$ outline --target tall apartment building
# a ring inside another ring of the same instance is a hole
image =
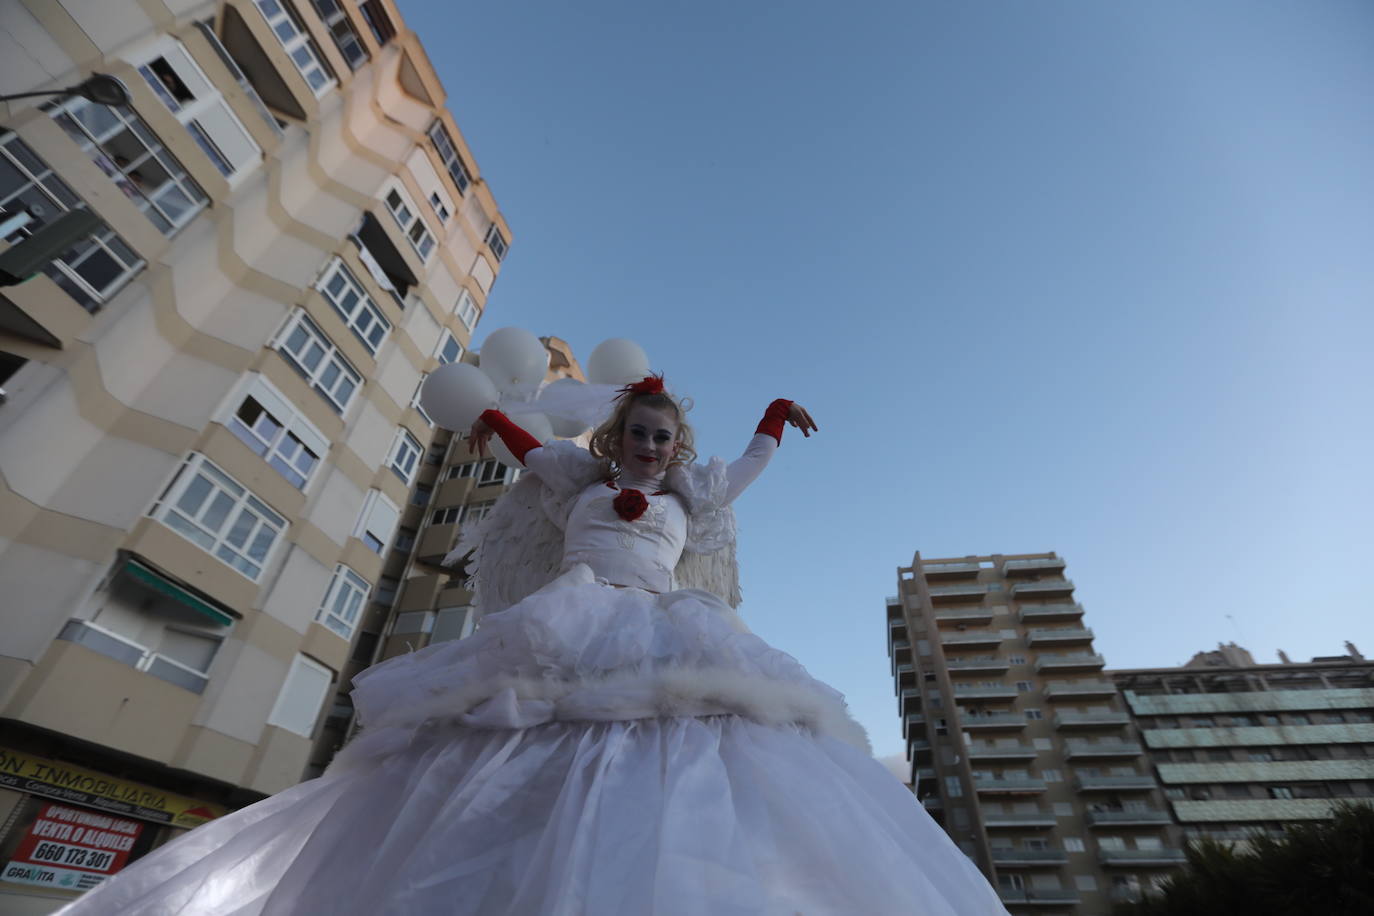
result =
[[[1101,916],[1183,861],[1183,853],[1142,747],[1113,683],[1103,676],[1104,658],[1093,651],[1093,638],[1062,559],[1052,553],[925,559],[917,552],[911,566],[899,569],[899,595],[888,600],[889,649],[914,790],[930,813],[991,880],[1011,913]]]
[[[1286,824],[1325,818],[1338,800],[1374,805],[1374,665],[1347,642],[1347,654],[1298,663],[1257,664],[1247,651],[1231,643],[1198,655],[1181,667],[1111,671],[1108,676],[1118,685],[1143,739],[1173,814],[1188,839],[1207,836],[1223,841],[1243,841],[1256,832],[1280,833]]]
[[[126,85],[132,104],[108,108],[75,95],[17,100],[0,107],[0,250],[76,208],[95,214],[96,230],[27,282],[0,289],[0,587],[0,912],[45,913],[186,828],[296,783],[305,772],[327,700],[355,657],[373,654],[359,636],[366,596],[386,584],[390,548],[435,432],[413,403],[424,373],[462,355],[504,257],[510,234],[450,113],[427,55],[390,0],[12,0],[0,6],[0,89],[9,94],[63,89],[103,72]],[[34,848],[39,837],[94,823],[121,840],[115,855],[75,843]]]
[[[363,614],[354,651],[342,673],[312,754],[311,776],[323,771],[355,726],[350,679],[370,665],[435,643],[471,635],[477,623],[463,570],[444,567],[441,561],[454,548],[464,526],[480,522],[519,475],[492,457],[473,454],[463,436],[438,428],[419,469],[379,578]],[[555,336],[542,338],[550,357],[546,381],[564,378],[587,380],[568,344]]]

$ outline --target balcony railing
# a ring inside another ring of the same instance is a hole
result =
[[[1159,849],[1099,849],[1099,861],[1106,866],[1150,866],[1171,867],[1183,864],[1187,859],[1182,849],[1166,847]]]
[[[989,630],[966,630],[964,631],[946,631],[941,633],[941,645],[955,647],[976,646],[981,647],[998,646],[1004,638],[999,631]]]
[[[1022,621],[1028,623],[1044,621],[1079,619],[1083,616],[1084,611],[1082,605],[1070,603],[1056,603],[1050,604],[1023,605],[1020,609],[1019,616]]]
[[[1017,689],[1014,685],[976,686],[964,686],[955,684],[954,695],[956,700],[964,698],[1014,698],[1019,694]]]
[[[1048,655],[1039,655],[1036,660],[1036,672],[1056,671],[1091,670],[1101,670],[1105,665],[1105,659],[1100,654],[1084,653],[1076,654]]]
[[[989,607],[978,607],[974,608],[952,608],[935,610],[934,619],[939,623],[963,623],[990,622],[993,616],[993,609]]]
[[[986,583],[968,583],[966,584],[931,586],[929,590],[932,601],[939,601],[945,599],[958,599],[979,598],[986,594],[988,590]]]
[[[1136,757],[1143,753],[1143,748],[1139,743],[1122,741],[1102,742],[1088,742],[1071,740],[1066,742],[1065,749],[1065,756],[1070,759],[1077,758]]]
[[[197,694],[202,693],[208,683],[208,675],[158,652],[89,622],[74,619],[67,622],[57,638],[78,644],[151,675]]]
[[[974,779],[974,790],[981,794],[1029,794],[1042,792],[1046,790],[1048,784],[1040,777],[1003,777],[1003,778]]]
[[[993,864],[1006,865],[1034,866],[1039,865],[1050,866],[1063,864],[1067,862],[1067,855],[1065,851],[1058,849],[1007,849],[994,847],[991,851]]]
[[[1025,727],[1027,720],[1023,715],[1013,712],[1000,712],[974,716],[966,713],[961,716],[960,725],[964,730],[983,729],[992,730],[1019,729]]]
[[[1080,903],[1080,898],[1077,892],[1071,889],[1015,889],[998,887],[999,899],[1004,903],[1011,904],[1056,906]]]
[[[928,579],[973,575],[977,575],[981,567],[979,563],[975,562],[948,562],[922,563],[920,570]]]
[[[1064,579],[1062,580],[1043,580],[1015,583],[1012,587],[1012,595],[1034,595],[1038,596],[1051,595],[1070,595],[1074,589],[1074,585],[1071,580]]]
[[[1067,712],[1054,715],[1054,724],[1056,728],[1063,729],[1091,728],[1123,726],[1129,724],[1129,716],[1124,712],[1107,712],[1085,713]]]
[[[1155,779],[1146,773],[1135,775],[1111,775],[1107,776],[1091,775],[1078,775],[1075,780],[1077,789],[1081,792],[1091,792],[1104,791],[1108,792],[1131,791],[1146,791],[1154,789],[1156,785]]]
[[[1065,568],[1065,561],[1061,558],[1032,558],[1028,559],[1005,560],[1003,568],[1005,574],[1010,575],[1023,572],[1029,572]]]
[[[1039,828],[1050,828],[1056,826],[1057,820],[1053,813],[1042,811],[1017,813],[992,813],[984,814],[983,819],[985,827],[992,829]]]
[[[1089,643],[1094,639],[1094,632],[1089,628],[1034,628],[1028,632],[1028,644],[1032,646],[1055,645],[1065,645]]]
[[[975,673],[1006,672],[1009,667],[1009,662],[1005,657],[991,656],[982,656],[980,657],[956,657],[947,659],[946,666],[952,675],[957,675],[961,673]]]
[[[1110,827],[1123,826],[1139,826],[1171,823],[1171,816],[1165,811],[1151,808],[1129,809],[1094,809],[1088,810],[1087,821],[1089,825]]]
[[[1114,696],[1118,690],[1112,681],[1097,679],[1083,679],[1070,681],[1049,681],[1044,688],[1044,695],[1049,699],[1072,699]]]
[[[1034,758],[1037,754],[1037,750],[1033,745],[1022,744],[987,745],[969,744],[966,749],[969,760],[1024,759]]]

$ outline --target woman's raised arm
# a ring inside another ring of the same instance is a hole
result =
[[[741,456],[727,467],[727,483],[726,504],[731,503],[751,484],[758,478],[780,445],[785,424],[790,424],[801,430],[804,436],[809,438],[812,431],[818,431],[818,426],[805,408],[789,400],[777,399],[770,404],[758,426],[755,435]]]

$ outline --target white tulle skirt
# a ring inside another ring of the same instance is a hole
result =
[[[487,618],[477,634],[377,665],[357,679],[354,697],[365,727],[323,776],[195,829],[62,910],[64,916],[182,914],[226,916],[318,914],[524,916],[891,914],[907,916],[989,916],[1006,913],[984,878],[894,778],[867,753],[837,694],[743,628],[729,608],[704,592],[651,593],[605,587],[581,566],[517,606]]]

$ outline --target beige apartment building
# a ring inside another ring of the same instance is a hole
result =
[[[1052,553],[926,559],[917,553],[910,567],[899,568],[899,594],[887,600],[888,644],[914,790],[929,812],[989,878],[1012,914],[1107,916],[1115,903],[1131,899],[1184,860],[1180,842],[1136,731],[1099,654],[1061,559]]]
[[[1374,805],[1374,665],[1347,642],[1345,654],[1292,663],[1283,654],[1279,663],[1258,664],[1245,649],[1230,643],[1197,655],[1180,667],[1112,671],[1108,674],[1120,689],[1147,750],[1173,814],[1188,839],[1206,836],[1225,842],[1243,842],[1257,832],[1281,833],[1286,824],[1326,818],[1340,800]]]
[[[321,774],[356,726],[351,698],[351,678],[373,664],[437,643],[470,635],[478,626],[464,569],[445,567],[441,561],[455,547],[463,527],[481,521],[504,492],[518,479],[519,472],[490,457],[473,453],[462,435],[437,428],[417,473],[379,577],[362,616],[354,649],[339,681],[316,742],[309,775]],[[567,343],[556,337],[541,338],[550,356],[546,382],[568,377],[586,382],[585,375]],[[471,363],[472,352],[462,357]]]
[[[59,90],[105,72],[127,86],[131,105],[116,108],[65,95],[0,102],[0,252],[75,208],[98,217],[94,231],[26,282],[0,288],[0,912],[45,913],[187,828],[298,782],[306,772],[332,697],[357,657],[372,659],[382,631],[364,629],[368,596],[403,578],[408,602],[418,564],[390,565],[399,525],[420,531],[413,498],[436,432],[414,403],[425,372],[463,356],[506,252],[511,235],[451,115],[432,64],[389,0],[0,0],[0,93]],[[120,838],[113,853],[52,841],[74,823]]]

